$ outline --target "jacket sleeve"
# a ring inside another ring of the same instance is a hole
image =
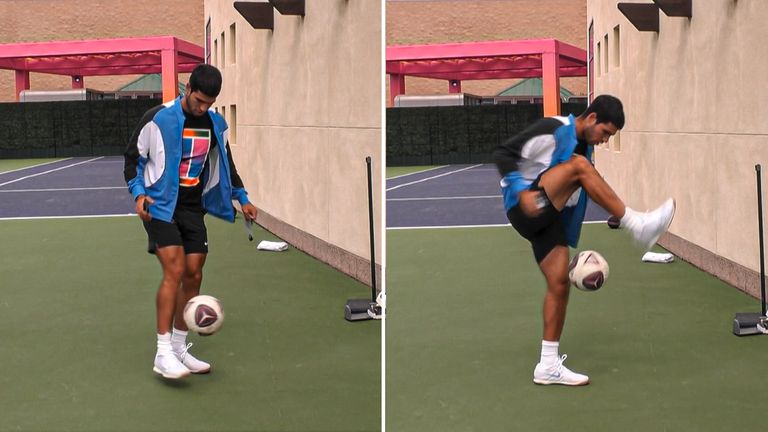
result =
[[[229,143],[227,140],[226,146],[226,150],[230,172],[230,180],[232,187],[232,198],[238,201],[242,205],[248,204],[250,202],[247,196],[247,192],[244,187],[242,180],[237,171],[232,155]]]
[[[131,136],[124,155],[124,178],[128,186],[130,192],[134,200],[146,193],[143,176],[143,172],[149,153],[149,135],[147,132],[149,126],[155,114],[162,106],[152,109],[146,112],[134,130]]]
[[[551,135],[540,135],[528,140],[515,140],[499,147],[494,153],[494,158],[502,178],[501,183],[502,191],[504,196],[505,208],[509,209],[517,205],[520,193],[530,187],[531,180],[525,178],[521,172],[521,168],[524,164],[536,161],[546,160],[552,152],[553,146],[553,140]]]

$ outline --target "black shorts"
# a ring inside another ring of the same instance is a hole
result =
[[[171,223],[152,218],[149,222],[143,222],[146,231],[148,235],[148,252],[154,254],[156,249],[168,246],[183,246],[185,254],[201,253],[208,254],[207,230],[204,221],[204,214],[201,210],[176,208]]]
[[[530,186],[529,190],[539,192],[542,206],[542,211],[537,217],[530,217],[526,215],[518,205],[510,209],[507,213],[507,217],[514,228],[525,238],[531,243],[536,261],[538,264],[557,246],[567,246],[567,242],[565,230],[561,220],[561,213],[552,204],[543,188],[538,187],[540,177]]]

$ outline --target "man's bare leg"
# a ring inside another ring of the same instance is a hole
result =
[[[542,345],[541,358],[534,371],[534,383],[542,384],[583,385],[589,382],[589,377],[571,371],[563,365],[564,357],[559,356],[559,342],[564,325],[570,289],[570,284],[568,276],[568,262],[569,252],[567,246],[555,246],[539,264],[547,284],[547,292],[544,299],[543,312],[544,327]]]
[[[607,211],[620,219],[620,226],[627,229],[631,234],[639,247],[647,251],[655,244],[658,239],[669,227],[673,219],[676,207],[674,199],[669,199],[654,211],[641,213],[628,208],[599,174],[588,160],[582,156],[575,155],[569,160],[550,169],[542,175],[539,184],[546,192],[552,204],[557,209],[561,211],[567,201],[579,186],[583,187],[590,198]]]
[[[171,336],[171,329],[177,300],[177,296],[185,266],[184,249],[180,246],[168,246],[156,249],[155,253],[159,260],[163,271],[163,277],[156,296],[157,332],[157,353],[155,357],[153,371],[166,378],[175,379],[181,378],[190,374],[189,369],[182,364],[172,353]]]
[[[570,284],[568,274],[568,266],[569,252],[567,246],[556,246],[539,264],[541,270],[545,278],[547,285],[547,292],[544,299],[543,312],[544,326],[543,339],[549,341],[559,341],[564,325],[570,289]]]
[[[171,341],[173,351],[186,367],[194,374],[202,374],[210,372],[211,368],[210,364],[194,357],[188,351],[188,346],[186,340],[188,332],[188,328],[183,318],[184,308],[187,302],[193,297],[199,295],[202,278],[202,271],[207,255],[204,253],[192,253],[185,256],[185,271],[183,275],[181,284],[178,292],[173,333]]]
[[[174,324],[174,328],[185,331],[188,330],[183,318],[183,309],[187,302],[193,297],[199,295],[202,278],[202,271],[207,255],[202,253],[194,253],[185,256],[185,270],[183,274],[177,297]]]
[[[170,333],[177,302],[177,295],[185,268],[185,257],[183,247],[179,246],[168,246],[166,247],[158,248],[155,253],[161,265],[163,273],[163,277],[156,296],[157,322],[157,330],[158,334]]]
[[[582,156],[573,156],[571,159],[550,169],[543,174],[538,185],[546,191],[547,195],[555,208],[561,211],[569,198],[579,187],[583,187],[589,196],[593,200],[611,214],[619,218],[624,216],[626,206],[588,160]]]

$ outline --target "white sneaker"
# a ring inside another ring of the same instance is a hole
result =
[[[200,360],[191,355],[188,351],[194,343],[189,343],[178,352],[175,348],[173,352],[176,358],[193,374],[205,374],[210,372],[211,368],[210,364]]]
[[[650,250],[660,237],[669,227],[675,214],[676,206],[675,200],[670,198],[659,207],[651,212],[643,213],[639,213],[627,223],[626,227],[633,237],[636,244],[645,251]]]
[[[178,360],[176,356],[170,353],[164,354],[157,353],[154,362],[153,371],[161,375],[165,378],[172,379],[179,379],[187,376],[190,374],[190,370]]]
[[[564,366],[563,363],[568,356],[564,353],[555,364],[546,366],[539,363],[535,366],[533,382],[537,384],[547,385],[554,384],[558,384],[572,386],[588,385],[589,381],[589,377],[585,375],[573,372]]]

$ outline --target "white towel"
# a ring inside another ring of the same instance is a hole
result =
[[[663,263],[670,263],[674,261],[674,255],[670,253],[661,253],[647,252],[642,256],[642,261],[646,262]]]
[[[257,245],[257,249],[261,250],[274,251],[284,251],[288,249],[288,244],[285,242],[275,242],[263,240]]]

